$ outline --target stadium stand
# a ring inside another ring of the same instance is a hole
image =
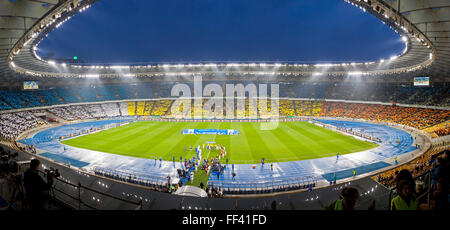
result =
[[[67,113],[72,113],[75,117],[75,119],[89,119],[93,118],[91,114],[89,112],[87,106],[82,106],[78,105],[80,106],[72,106],[69,108],[68,109]]]
[[[150,116],[151,110],[153,107],[154,102],[152,101],[148,101],[146,102],[145,102],[143,114],[145,116]]]
[[[450,134],[450,122],[448,119],[447,121],[433,126],[425,129],[423,130],[425,131],[433,137],[445,136]]]
[[[189,113],[192,117],[193,113],[193,100],[189,99],[180,99],[182,100],[178,100],[173,103],[167,114],[168,116],[177,117],[184,117],[189,115]],[[182,113],[185,108],[183,107],[189,104],[191,106],[187,106],[185,114]],[[175,111],[173,114],[172,111]]]
[[[10,113],[0,114],[0,137],[4,140],[11,141],[23,132],[27,130],[41,126],[47,125],[48,123],[40,118],[34,115],[30,112],[22,112]]]
[[[401,170],[406,169],[411,172],[414,178],[424,173],[424,172],[429,171],[434,167],[439,158],[443,158],[442,153],[449,150],[450,146],[434,146],[427,151],[420,157],[408,163],[395,168],[374,176],[371,178],[388,187],[394,187],[394,180],[396,176]]]
[[[144,115],[145,102],[143,101],[138,101],[137,104],[136,111],[136,115],[140,116]]]
[[[107,117],[107,115],[100,105],[96,104],[92,105],[87,105],[86,108],[88,112],[93,116],[91,117],[98,118]]]
[[[120,102],[119,104],[120,114],[123,116],[127,116],[129,115],[128,110],[128,104],[125,102]]]
[[[374,83],[365,85],[330,83],[308,83],[294,82],[291,84],[280,84],[280,88],[281,96],[286,96],[294,98],[336,99],[345,100],[372,101],[421,105],[448,106],[450,101],[448,95],[449,87],[444,85],[438,85],[431,87],[421,88],[391,84]],[[56,87],[55,89],[45,89],[26,91],[22,90],[0,89],[0,109],[4,110],[72,103],[130,99],[162,98],[169,97],[167,90],[163,90],[171,87],[170,83],[155,83],[153,84],[146,83],[142,84],[100,85],[87,86],[75,88]],[[298,114],[311,114],[311,111],[307,111],[302,109],[305,105],[297,101],[295,106],[300,108]]]
[[[295,116],[294,106],[293,101],[289,100],[280,100],[279,102],[280,106],[279,104],[280,115],[283,116]]]
[[[92,102],[99,101],[99,99],[97,96],[95,89],[95,87],[81,87],[79,88],[75,88],[75,90],[77,96],[78,94],[82,101],[90,101]]]
[[[161,116],[165,115],[167,111],[168,111],[170,107],[173,102],[173,100],[161,100],[157,102],[156,102],[152,111],[151,115],[154,116]]]
[[[26,107],[23,98],[19,97],[20,94],[21,96],[21,92],[15,91],[1,90],[0,93],[0,97],[2,102],[5,106],[5,108],[13,109],[17,109]]]
[[[297,116],[309,116],[311,115],[312,103],[309,101],[296,100],[294,103],[295,103],[295,108]]]
[[[57,94],[62,98],[65,103],[74,103],[81,102],[81,101],[78,95],[76,95],[76,92],[70,88],[57,88],[56,91]]]

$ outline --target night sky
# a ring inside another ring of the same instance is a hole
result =
[[[162,63],[230,62],[247,61],[264,62],[296,62],[303,63],[326,62],[374,61],[402,53],[404,46],[400,36],[373,16],[341,0],[144,0],[99,0],[92,7],[77,15],[54,31],[39,44],[37,54],[45,58],[50,53],[54,53],[54,58],[69,58],[76,56],[88,63],[119,64]]]

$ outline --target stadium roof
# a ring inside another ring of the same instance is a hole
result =
[[[35,48],[52,30],[58,27],[76,13],[85,10],[97,0],[35,0],[23,0],[11,1],[3,0],[0,4],[1,19],[0,24],[0,77],[7,79],[20,75],[29,75],[45,77],[85,77],[148,76],[177,76],[210,75],[221,73],[228,75],[252,74],[257,75],[303,76],[326,75],[337,76],[356,75],[369,75],[421,74],[445,79],[450,73],[449,41],[450,15],[450,5],[447,0],[410,0],[406,1],[396,0],[344,0],[375,16],[402,35],[407,47],[401,55],[386,58],[376,62],[354,63],[327,63],[313,64],[291,63],[198,63],[116,66],[93,66],[86,64],[75,63],[69,60],[45,60],[36,55]]]

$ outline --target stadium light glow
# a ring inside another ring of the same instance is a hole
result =
[[[227,63],[192,64],[186,65],[176,64],[178,65],[166,64],[163,67],[171,68],[194,67],[247,67],[264,67],[268,66],[273,67],[289,66],[298,67],[307,67],[311,66],[320,67],[334,67],[339,66],[343,69],[349,69],[349,65],[367,65],[371,62],[351,62],[353,63],[319,64],[309,64],[265,63]],[[9,58],[11,68],[16,66],[11,63],[16,55],[39,35],[48,27],[53,26],[59,27],[73,16],[64,16],[60,10],[59,12],[49,15],[54,18],[47,18],[35,26],[22,41],[26,40],[26,42],[14,47]],[[401,57],[408,49],[408,36],[415,39],[423,45],[431,49],[432,44],[428,41],[426,36],[420,33],[417,29],[411,28],[411,25],[402,25],[397,22],[393,22],[392,26],[388,26],[398,34],[401,29],[410,35],[407,36],[401,36],[401,40],[406,43],[406,47],[401,55],[393,56],[385,60],[394,60]],[[37,59],[52,65],[58,64],[65,67],[66,65],[75,68],[84,68],[80,71],[88,71],[88,68],[95,69],[108,69],[113,67],[107,66],[90,66],[72,65],[73,63],[57,63],[54,61],[48,61],[41,58],[34,52],[42,39],[40,40],[32,44],[31,51]],[[385,70],[367,70],[372,74],[381,74],[399,72],[412,71],[424,68],[428,66],[432,63],[433,56],[430,52],[430,60],[411,67],[404,67]],[[66,76],[62,73],[43,73],[37,70],[30,70],[18,68],[12,68],[17,72],[41,76]],[[74,8],[68,7],[61,10],[68,12],[68,11],[81,12],[90,7],[89,3],[75,4]],[[357,7],[365,12],[372,7],[365,5],[362,0],[351,1],[345,0],[345,2]],[[301,75],[311,73],[305,69],[301,69],[290,72],[278,73],[280,75]],[[133,69],[148,68],[157,69],[162,67],[159,64],[152,65],[132,66],[124,67]],[[188,69],[186,73],[170,73],[165,75],[188,75],[205,74],[205,73]],[[386,11],[381,15],[388,19],[391,16],[400,16],[383,6],[381,8]],[[257,69],[253,69],[249,72],[244,73],[254,75],[262,73]],[[141,72],[147,76],[162,76],[165,74],[155,73],[149,73]],[[84,77],[86,73],[70,73],[70,76]],[[95,76],[114,76],[111,74],[101,73],[93,75]],[[263,74],[274,74],[273,72],[269,72],[262,68]],[[346,71],[341,71],[336,75],[344,75]],[[232,75],[237,73],[226,73],[226,70],[218,70],[223,71],[228,75]],[[318,74],[313,72],[313,75],[323,75],[327,72]],[[114,73],[118,76],[123,75],[123,73]],[[77,60],[78,56],[74,56],[72,60]],[[383,63],[385,59],[381,59],[378,63]],[[384,25],[386,20],[382,19],[381,21]],[[40,37],[47,37],[47,33]],[[413,34],[409,34],[409,31],[414,31]],[[184,69],[179,70],[184,72]],[[363,0],[367,3],[369,1]]]

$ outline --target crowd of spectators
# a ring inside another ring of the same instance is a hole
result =
[[[219,187],[208,186],[206,189],[206,191],[208,195],[208,197],[217,198],[222,198],[223,196],[223,189]]]
[[[309,116],[338,117],[360,119],[368,120],[376,122],[385,122],[394,123],[423,130],[427,132],[433,137],[445,136],[450,133],[450,110],[409,107],[390,105],[355,103],[291,100],[284,99],[279,101],[280,109],[280,115],[285,116],[289,116],[294,114],[298,116]],[[49,112],[67,121],[71,121],[87,119],[111,117],[125,115],[134,115],[139,114],[146,115],[159,116],[170,115],[171,107],[174,100],[161,100],[154,102],[141,102],[115,103],[80,105],[74,105],[70,106],[35,110],[42,113]],[[3,113],[0,125],[2,139],[10,140],[25,130],[46,124],[46,122],[29,112]],[[249,111],[249,99],[245,99],[245,111],[237,109],[237,105],[235,102],[235,116],[239,115],[248,117],[251,116],[256,117],[255,113]],[[272,104],[275,100],[267,100],[268,113],[264,113],[259,107],[261,102],[257,103],[256,113],[260,116],[267,116],[271,114]],[[191,103],[191,115],[193,115],[195,103]],[[203,99],[201,106],[205,104],[207,100]],[[226,108],[225,100],[222,108]],[[223,114],[226,115],[227,111],[223,110]],[[128,107],[126,110],[124,106]]]
[[[280,100],[279,103],[279,107],[280,115],[283,116],[293,116],[297,115],[295,113],[294,106],[292,102],[288,100]]]
[[[425,131],[431,135],[431,136],[435,137],[446,136],[450,134],[450,120],[447,121],[428,128],[423,131]]]
[[[152,110],[151,115],[154,116],[161,116],[165,115],[168,111],[173,101],[174,100],[161,100],[157,102],[156,102]]]

